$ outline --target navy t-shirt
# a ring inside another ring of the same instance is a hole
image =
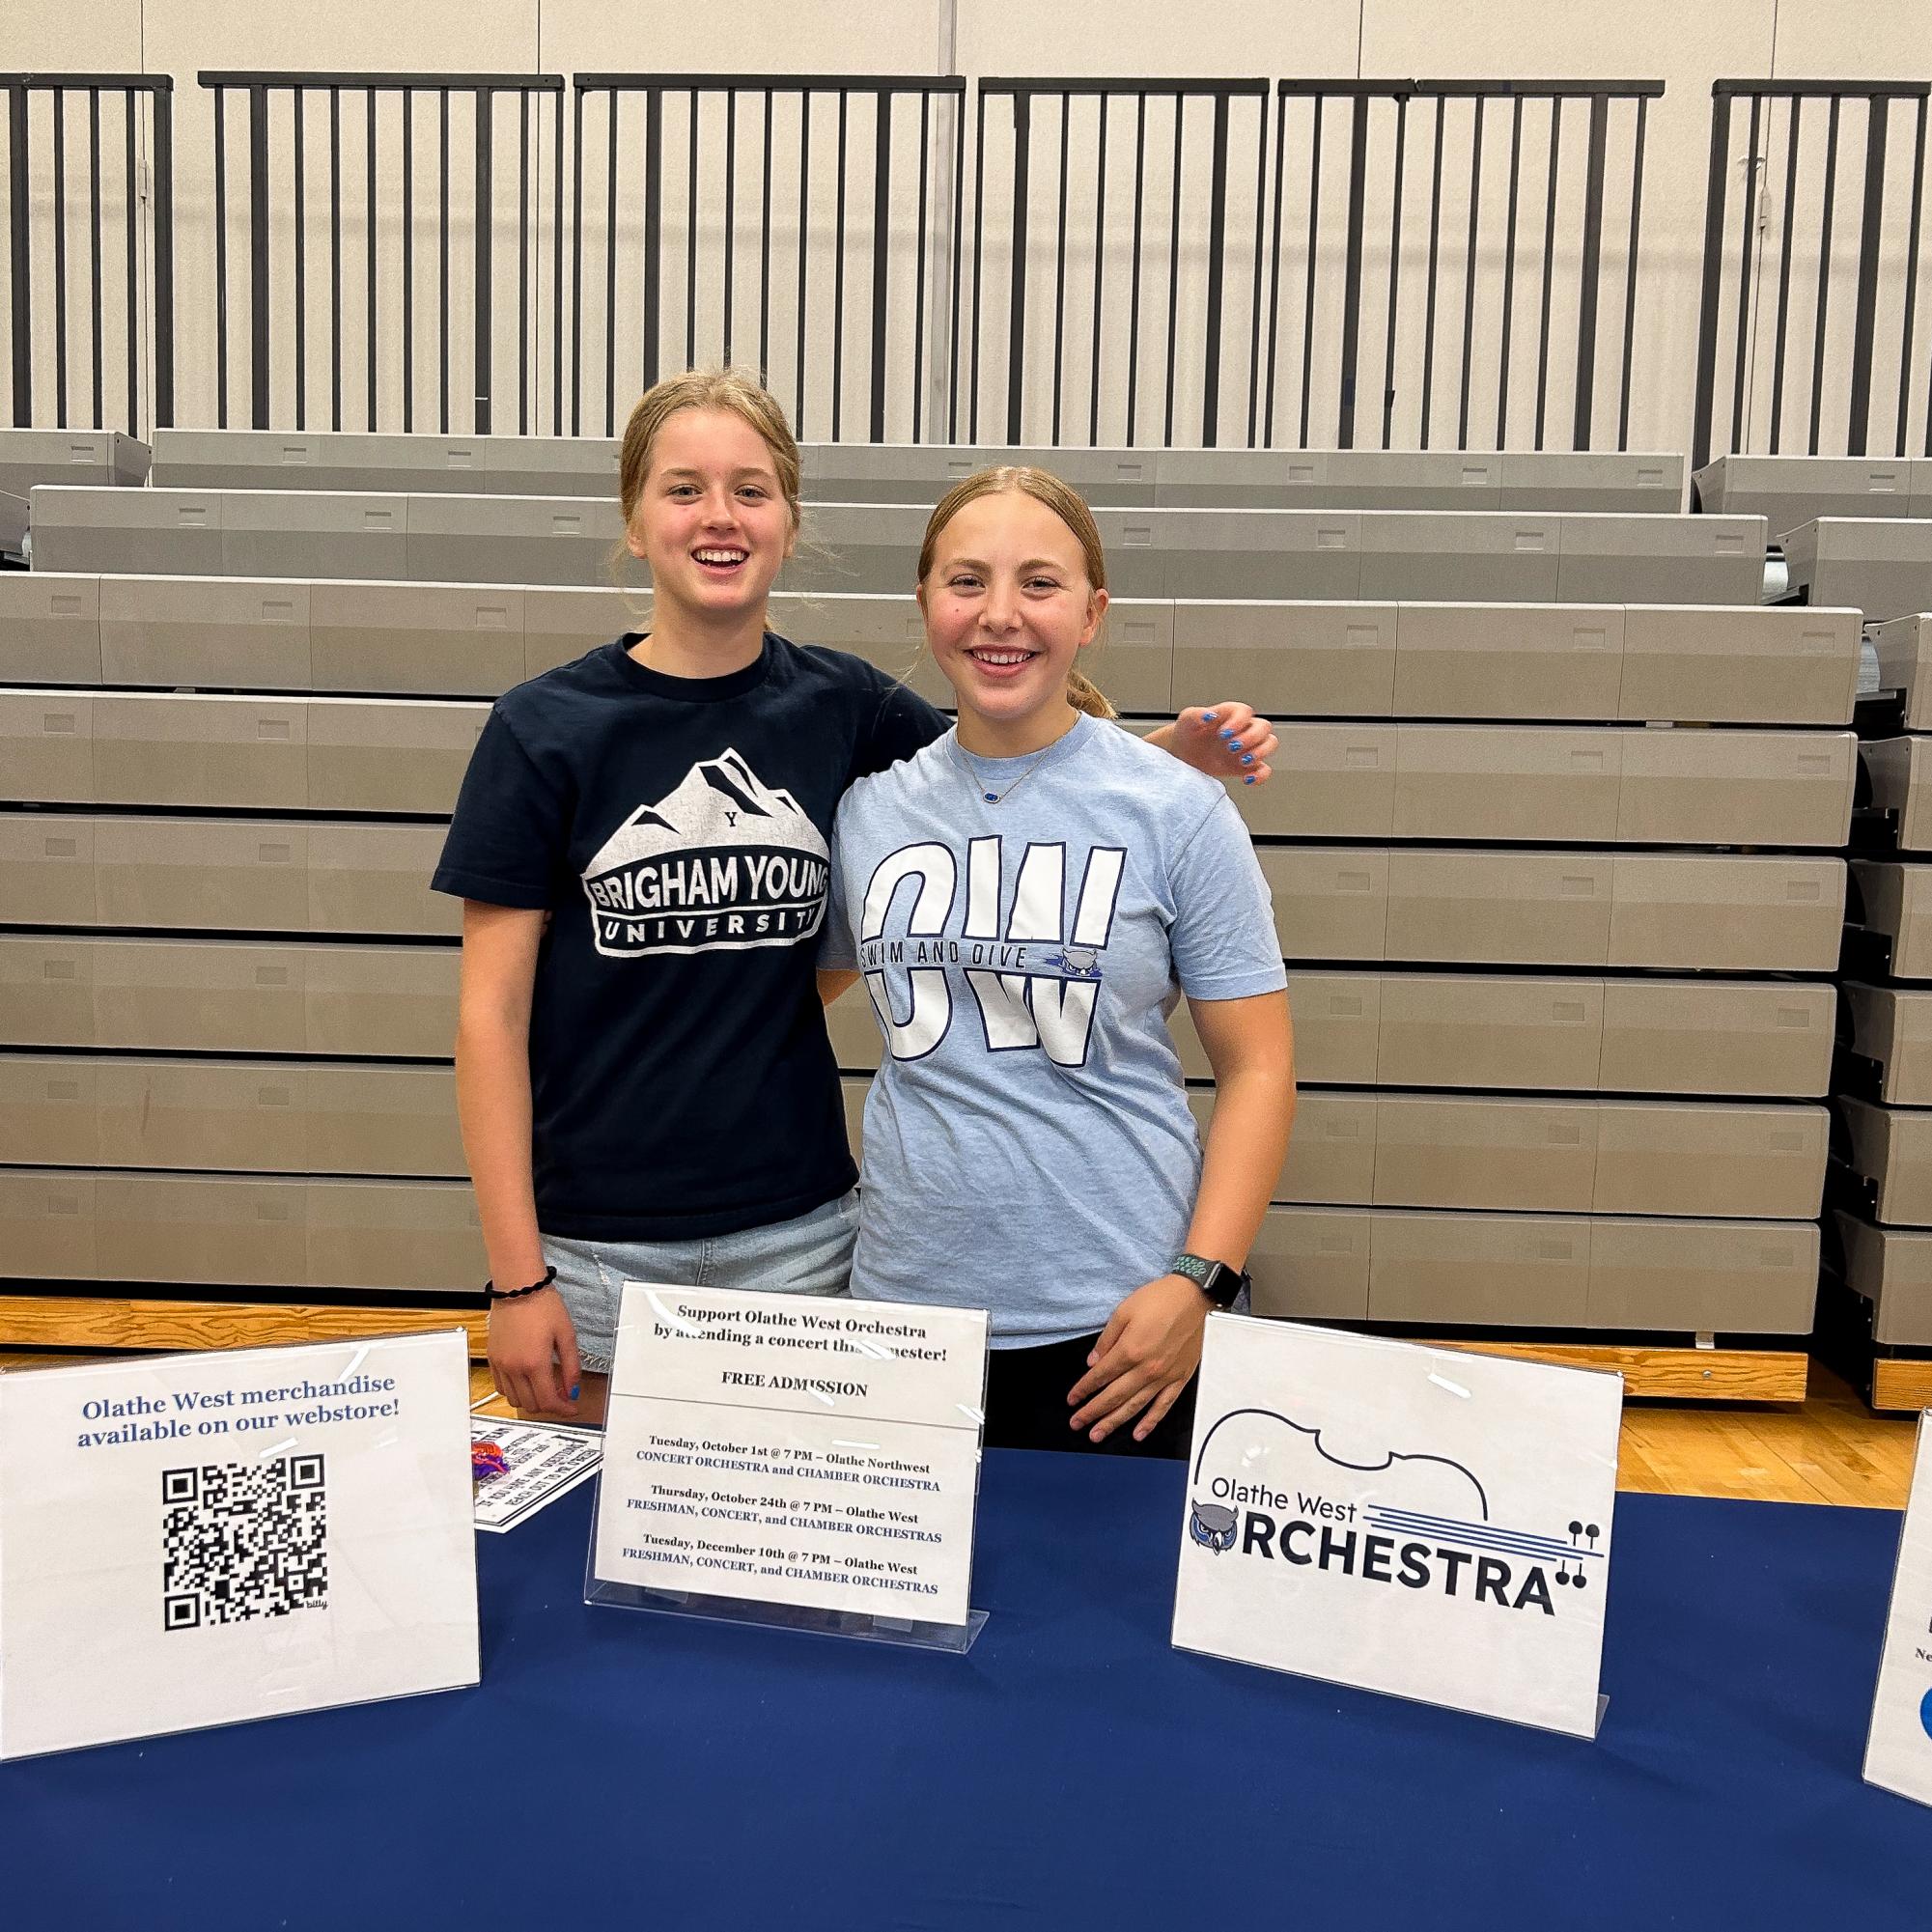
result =
[[[658,674],[629,656],[634,632],[512,689],[494,705],[466,774],[433,886],[460,897],[553,913],[538,957],[530,1029],[535,1195],[542,1231],[590,1241],[683,1240],[783,1221],[840,1196],[854,1183],[836,1072],[815,982],[834,810],[848,785],[916,752],[945,730],[939,714],[886,674],[849,655],[767,634],[759,660],[723,678],[693,680]]]

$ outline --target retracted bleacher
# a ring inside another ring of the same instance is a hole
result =
[[[1583,1338],[1803,1337],[1815,1297],[1845,830],[1853,804],[1857,611],[1760,605],[1764,520],[1675,515],[1673,501],[1637,509],[1363,505],[1333,455],[1305,460],[1343,502],[1248,508],[1252,453],[1155,452],[1138,459],[1237,507],[1099,501],[1116,593],[1097,675],[1139,729],[1181,705],[1243,695],[1282,721],[1273,784],[1238,794],[1272,885],[1297,1021],[1302,1112],[1254,1262],[1263,1310],[1404,1328]],[[70,1298],[218,1296],[337,1311],[372,1297],[468,1311],[484,1267],[450,1102],[458,907],[427,890],[446,814],[490,696],[634,625],[641,596],[610,582],[618,520],[611,498],[436,489],[398,451],[387,488],[329,489],[369,453],[318,436],[296,488],[35,489],[35,572],[0,580],[0,741],[15,782],[0,819],[0,1190],[14,1282]],[[912,501],[811,505],[807,531],[832,555],[787,578],[773,619],[791,636],[857,651],[940,700],[905,580],[927,513]],[[830,1016],[854,1116],[880,1040],[861,991]],[[1743,1353],[1755,1393],[1790,1393],[1803,1358],[1766,1346]],[[534,438],[485,474],[519,480],[574,454]],[[1181,1012],[1176,1036],[1199,1112],[1212,1108],[1211,1072]],[[904,452],[838,450],[842,460],[904,487]],[[1722,1351],[1695,1350],[1703,1392],[1728,1392]],[[1500,489],[1511,460],[1454,458],[1491,478],[1443,490]],[[1277,484],[1303,460],[1267,452]]]

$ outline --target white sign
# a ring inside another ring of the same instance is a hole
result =
[[[601,1436],[595,1430],[553,1424],[541,1424],[471,1414],[471,1454],[475,1502],[475,1526],[479,1531],[499,1532],[514,1528],[596,1473],[601,1455]]]
[[[1863,1772],[1866,1781],[1925,1804],[1932,1804],[1932,1455],[1926,1450],[1932,1411],[1920,1414],[1914,1474],[1903,1524]]]
[[[845,1300],[626,1283],[608,1401],[592,1575],[599,1582],[956,1626],[966,1622],[985,1375],[987,1322],[983,1312]]]
[[[1173,1638],[1177,1646],[1587,1737],[1594,1736],[1622,1388],[1620,1377],[1217,1313],[1208,1322],[1182,1535]]]
[[[173,1356],[115,1363],[15,1371],[0,1376],[0,1758],[473,1684],[479,1676],[475,1555],[467,1446],[467,1338],[456,1330],[376,1340]]]

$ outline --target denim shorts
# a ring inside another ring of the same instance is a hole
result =
[[[628,1281],[831,1297],[847,1295],[859,1213],[858,1192],[854,1190],[793,1219],[732,1233],[679,1242],[595,1242],[543,1235],[546,1263],[557,1269],[556,1286],[572,1318],[582,1368],[607,1374],[614,1356],[622,1285]]]

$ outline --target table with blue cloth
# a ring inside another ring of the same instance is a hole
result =
[[[1900,1519],[1890,1511],[1620,1496],[1603,1679],[1610,1709],[1594,1745],[1177,1651],[1167,1641],[1185,1477],[1182,1464],[994,1451],[985,1459],[973,1599],[992,1618],[965,1657],[582,1604],[592,1489],[580,1488],[510,1535],[479,1537],[484,1677],[481,1687],[0,1766],[0,1923],[22,1932],[142,1928],[582,1927],[813,1928],[1385,1927],[1932,1927],[1932,1811],[1862,1784],[1860,1770]]]

